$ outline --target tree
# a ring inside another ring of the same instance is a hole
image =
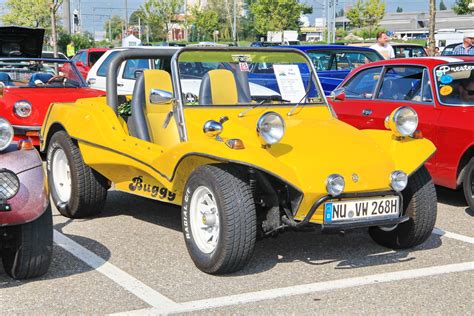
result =
[[[51,21],[51,42],[53,49],[54,56],[56,57],[58,56],[57,35],[56,22],[57,24],[57,13],[63,2],[63,0],[50,0],[49,4],[49,8]]]
[[[198,40],[207,40],[211,38],[214,31],[218,29],[219,25],[219,17],[217,12],[206,7],[202,9],[196,6],[191,8],[192,18],[192,23],[194,24],[194,28],[197,33],[192,36]]]
[[[435,0],[430,0],[429,3],[429,14],[430,12],[429,21],[429,36],[428,41],[429,51],[429,55],[432,56],[434,55],[435,47],[436,47],[435,38],[435,23],[436,9],[436,5]]]
[[[38,28],[39,27],[47,29],[49,34],[51,23],[49,1],[47,0],[7,0],[5,3],[8,13],[4,14],[1,19],[5,25],[15,25]]]
[[[385,3],[380,0],[367,0],[365,7],[364,14],[364,16],[365,22],[369,30],[369,33],[372,33],[373,29],[376,29],[383,18],[385,13]]]
[[[440,11],[447,10],[447,9],[446,5],[445,5],[443,0],[441,0],[439,5],[439,9]]]
[[[301,14],[308,14],[312,12],[312,8],[306,5],[301,3],[297,0],[257,0],[251,4],[250,9],[254,17],[254,27],[258,34],[265,34],[269,31],[297,30],[300,26],[300,18]]]
[[[142,17],[145,23],[152,27],[153,30],[158,33],[158,35],[166,40],[168,39],[169,29],[172,23],[180,12],[184,4],[184,0],[147,0],[140,6],[140,10],[142,13]]]
[[[112,40],[119,38],[122,34],[122,32],[124,25],[124,20],[119,16],[115,15],[111,17],[111,19],[106,21],[104,27],[104,29],[109,36],[110,36],[109,32],[111,32],[112,37],[111,35]],[[110,27],[109,29],[109,25],[110,23]]]
[[[469,14],[474,12],[474,6],[472,5],[470,6],[471,1],[469,0],[456,0],[456,1],[453,7],[452,8],[455,13],[459,15],[464,15]]]
[[[403,12],[403,8],[399,6],[397,6],[396,12],[398,13],[402,13]]]
[[[353,26],[358,28],[362,28],[365,24],[364,14],[365,10],[365,3],[361,0],[357,0],[357,1],[353,7],[347,11],[346,17],[348,18],[349,22],[349,24]]]

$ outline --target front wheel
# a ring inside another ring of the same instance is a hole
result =
[[[15,279],[25,279],[37,277],[43,275],[48,271],[51,262],[53,243],[53,237],[52,214],[50,205],[48,205],[46,211],[37,219],[29,223],[8,227],[9,232],[13,237],[12,246],[3,250],[2,255],[2,259],[5,271],[9,275]]]
[[[465,197],[466,200],[471,210],[474,212],[474,158],[471,158],[470,162],[466,165],[466,167],[463,179],[463,189]]]
[[[194,171],[189,178],[185,188],[182,207],[182,226],[186,244],[189,253],[196,266],[204,272],[212,274],[230,273],[240,270],[249,260],[253,252],[256,238],[256,213],[254,200],[250,186],[239,174],[237,168],[227,165],[220,164],[201,166]]]
[[[389,229],[382,227],[369,227],[369,234],[375,242],[383,246],[394,249],[404,249],[416,246],[424,242],[431,234],[435,224],[437,215],[437,201],[435,188],[430,175],[426,168],[422,167],[411,176],[410,176],[407,187],[402,193],[403,197],[403,208],[404,214],[410,216],[409,220],[394,227]]]

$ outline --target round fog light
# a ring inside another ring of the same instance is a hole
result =
[[[14,111],[16,115],[22,118],[25,118],[30,116],[32,112],[32,108],[31,103],[30,103],[27,101],[19,101],[14,104]]]
[[[342,176],[337,174],[333,174],[328,177],[326,183],[326,188],[328,193],[333,196],[337,196],[341,194],[344,190],[345,185],[345,181],[343,177]]]
[[[20,186],[20,182],[18,177],[14,172],[7,169],[0,169],[0,200],[8,200],[14,197],[18,192]]]
[[[390,177],[391,181],[391,186],[394,190],[398,192],[403,191],[406,187],[408,182],[408,178],[407,174],[402,171],[395,171],[393,172],[392,172]]]

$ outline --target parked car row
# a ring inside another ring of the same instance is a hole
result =
[[[34,277],[45,273],[51,259],[52,223],[47,191],[60,214],[73,219],[97,215],[104,206],[109,188],[180,206],[184,239],[190,256],[200,270],[213,274],[229,273],[242,269],[250,259],[258,237],[272,236],[282,231],[315,225],[328,232],[365,227],[374,241],[388,248],[403,249],[421,244],[429,237],[436,221],[437,206],[434,183],[452,188],[462,187],[470,207],[474,209],[474,129],[472,116],[474,107],[474,57],[384,59],[372,49],[331,46],[245,48],[227,47],[176,47],[116,49],[104,51],[88,72],[86,82],[73,61],[41,58],[41,50],[18,41],[20,29],[11,27],[6,33],[14,33],[15,46],[6,40],[0,43],[4,55],[0,60],[0,74],[5,74],[0,90],[0,251],[6,271],[14,278]],[[46,155],[47,182],[44,177],[40,159],[33,145]],[[15,48],[15,54],[8,53],[9,46]]]

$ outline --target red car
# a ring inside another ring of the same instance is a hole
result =
[[[41,58],[44,30],[19,27],[0,27],[0,116],[7,120],[12,124],[15,131],[15,141],[30,138],[35,146],[39,146],[39,132],[49,106],[54,102],[74,102],[80,98],[103,96],[105,92],[89,88],[77,69],[69,60]],[[61,65],[69,67],[70,71],[66,73],[62,72]]]
[[[434,180],[435,184],[453,189],[463,188],[467,202],[474,211],[474,57],[465,57],[444,57],[395,59],[371,63],[357,68],[346,78],[334,92],[331,103],[339,118],[344,121],[360,129],[385,129],[384,122],[387,116],[396,108],[402,106],[412,107],[418,114],[419,128],[423,136],[431,140],[439,150],[426,164]]]
[[[84,79],[86,79],[88,73],[91,68],[104,53],[110,49],[106,48],[91,48],[87,49],[83,49],[78,51],[75,56],[70,59],[75,65]],[[63,69],[63,73],[67,74],[71,71],[71,67],[67,63]]]

